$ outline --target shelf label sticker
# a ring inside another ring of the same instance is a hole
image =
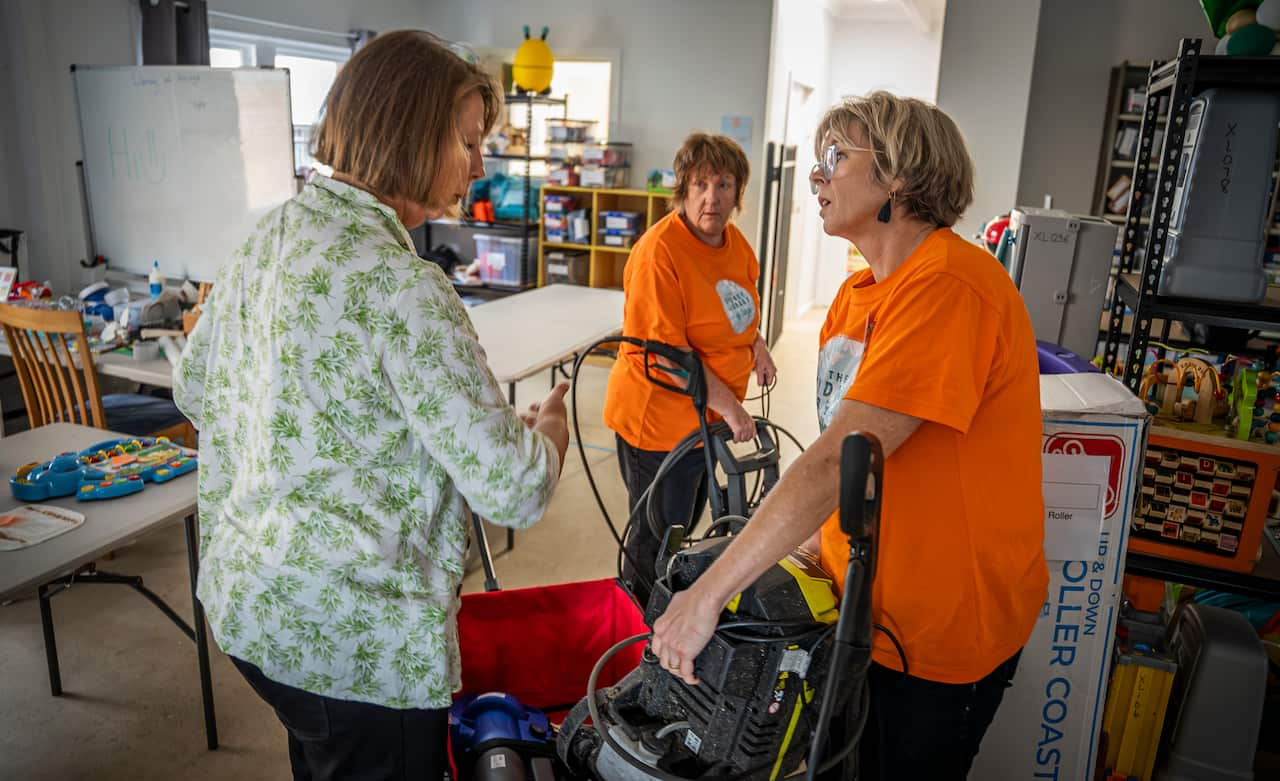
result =
[[[1043,481],[1042,486],[1045,508],[1045,534],[1044,545],[1046,558],[1051,561],[1077,561],[1089,559],[1095,555],[1102,526],[1111,459],[1105,456],[1073,455],[1046,452],[1042,456]]]

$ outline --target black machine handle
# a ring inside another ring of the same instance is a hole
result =
[[[665,343],[646,339],[644,343],[644,362],[646,377],[649,381],[668,390],[691,397],[695,407],[701,415],[706,409],[708,391],[702,363],[695,352],[674,347]],[[668,378],[673,374],[687,379],[687,384],[683,387],[675,384]],[[661,357],[679,368],[675,369],[658,361],[656,357]]]
[[[726,514],[725,503],[716,487],[715,468],[706,418],[708,402],[708,392],[704,368],[700,359],[694,351],[681,349],[659,341],[645,340],[644,344],[644,361],[646,377],[649,381],[668,390],[691,397],[697,415],[699,428],[704,447],[707,491],[712,507],[713,518],[719,518]],[[673,374],[687,378],[685,387],[677,386],[668,379]],[[669,366],[657,361],[658,356],[679,368],[674,370]]]
[[[870,660],[872,635],[871,590],[876,558],[876,543],[883,486],[883,451],[879,440],[870,433],[855,432],[845,437],[841,447],[839,501],[841,530],[849,536],[850,552],[843,597],[832,646],[831,661],[821,700],[818,720],[808,759],[807,780],[812,781],[819,774],[823,745],[828,735],[837,687],[851,687],[860,698]],[[858,714],[854,721],[865,718],[865,714]],[[842,679],[846,671],[852,679]]]
[[[874,576],[874,555],[871,555],[877,538],[883,485],[883,452],[880,441],[873,435],[855,431],[844,439],[841,450],[839,507],[841,529],[850,539],[851,557],[860,558],[867,569],[867,581]]]

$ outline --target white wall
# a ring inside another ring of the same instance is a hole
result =
[[[19,53],[9,45],[10,37],[9,31],[17,24],[16,5],[0,3],[0,106],[16,106],[14,72],[21,63]],[[18,152],[14,111],[0,112],[0,178],[8,179],[15,175],[21,162]],[[0,229],[27,225],[27,212],[23,198],[18,198],[14,181],[2,181],[0,185]]]
[[[907,21],[895,22],[840,19],[833,26],[829,66],[831,94],[833,101],[844,96],[856,96],[883,89],[898,95],[935,102],[937,97],[939,64],[942,44],[942,27],[939,23],[926,31]]]
[[[240,22],[217,16],[213,11],[344,34],[354,29],[368,29],[380,32],[406,28],[424,28],[424,12],[429,0],[208,0],[210,27],[278,36],[331,45],[344,45],[341,39],[327,35],[315,35],[295,30],[283,30],[270,26]]]
[[[133,0],[12,0],[4,5],[0,45],[8,50],[10,67],[5,71],[8,106],[16,109],[8,121],[4,159],[18,161],[14,168],[6,168],[3,186],[9,189],[8,226],[26,231],[32,277],[51,282],[57,291],[77,290],[80,278],[77,262],[87,254],[83,215],[75,163],[80,157],[80,143],[69,68],[71,64],[133,64],[135,32],[138,21]]]
[[[850,18],[832,20],[826,66],[827,96],[823,106],[830,106],[845,96],[856,96],[882,89],[900,95],[936,102],[942,33],[941,20],[926,20],[927,29],[905,18],[899,20]],[[795,301],[797,315],[803,306],[827,306],[846,275],[847,242],[826,236],[817,226],[817,236],[807,251],[818,256],[813,271],[811,294],[807,302]],[[811,205],[810,213],[804,217],[819,226],[816,205]],[[810,147],[801,150],[801,161],[808,161],[814,156]],[[802,196],[812,202],[807,191]]]
[[[824,283],[823,270],[842,269],[847,245],[822,233],[815,200],[808,191],[807,175],[813,161],[812,136],[818,119],[831,102],[830,75],[828,66],[834,21],[824,0],[774,0],[768,82],[767,140],[797,145],[796,185],[790,217],[790,247],[786,280],[779,280],[786,288],[785,319],[796,317],[816,305],[828,303],[834,294],[834,287]],[[795,83],[813,88],[813,94],[804,106],[797,107]]]
[[[722,115],[750,116],[754,128],[748,153],[753,173],[737,223],[754,246],[758,240],[759,176],[763,163],[766,71],[771,9],[770,0],[597,0],[588,4],[558,0],[427,0],[423,25],[432,32],[479,47],[516,48],[523,39],[522,25],[551,27],[547,40],[553,52],[616,51],[621,53],[620,73],[615,74],[614,90],[620,90],[620,121],[610,132],[611,139],[635,143],[631,186],[641,186],[649,168],[670,168],[674,154],[687,134],[695,129],[719,133]]]
[[[63,291],[77,291],[81,278],[77,261],[88,254],[75,162],[80,158],[80,141],[69,68],[70,64],[136,64],[139,18],[136,0],[4,0],[0,5],[0,97],[7,108],[0,112],[0,163],[3,173],[0,197],[0,226],[25,230],[33,276]],[[213,0],[212,9],[341,32],[356,27],[375,29],[421,26],[426,0]],[[314,38],[332,44],[334,39]]]
[[[955,229],[966,238],[975,235],[989,218],[1012,207],[1017,197],[1041,0],[947,0],[939,72],[937,105],[953,117],[964,135],[976,167],[975,201]],[[1082,59],[1096,56],[1089,47],[1077,50]],[[1100,23],[1081,14],[1082,22]],[[1059,4],[1074,8],[1077,3],[1064,1]]]
[[[1176,55],[1180,38],[1197,36],[1206,40],[1201,50],[1211,54],[1216,41],[1196,0],[1077,0],[1071,3],[1044,3],[1041,13],[1017,197],[1017,205],[1040,205],[1045,193],[1053,194],[1055,207],[1078,213],[1093,213],[1092,196],[1104,126],[1110,69],[1122,61],[1147,62],[1153,59],[1169,60]]]

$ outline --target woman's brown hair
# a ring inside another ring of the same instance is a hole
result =
[[[454,206],[453,194],[439,191],[450,179],[441,175],[451,165],[467,165],[467,151],[455,119],[459,101],[475,89],[484,102],[484,131],[487,136],[497,119],[502,105],[501,89],[490,75],[451,51],[448,44],[430,33],[418,30],[402,30],[378,35],[342,66],[328,95],[313,140],[314,159],[361,182],[382,198],[404,199],[444,211]]]
[[[741,146],[729,136],[696,132],[689,135],[675,155],[673,165],[676,181],[670,202],[673,209],[678,209],[687,197],[690,177],[700,174],[729,174],[734,176],[736,185],[735,209],[741,209],[743,196],[749,177],[749,161]]]

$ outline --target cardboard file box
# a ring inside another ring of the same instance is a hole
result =
[[[1041,615],[1023,651],[1017,673],[983,741],[970,777],[986,779],[1057,779],[1061,781],[1091,781],[1098,751],[1106,685],[1112,652],[1130,518],[1137,500],[1150,415],[1121,383],[1103,373],[1046,375],[1040,377],[1043,420],[1042,453],[1046,502],[1046,554],[1050,573],[1049,589]]]

